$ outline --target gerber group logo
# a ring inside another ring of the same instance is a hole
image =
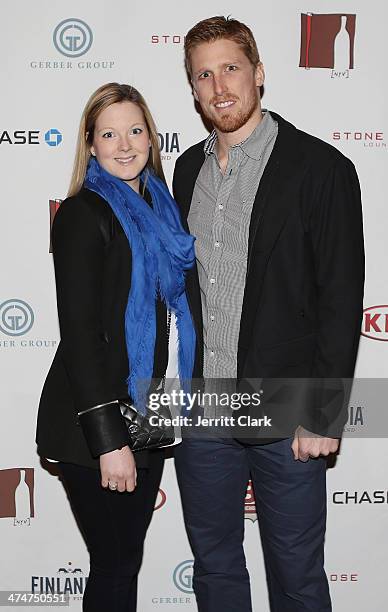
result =
[[[91,29],[87,23],[79,19],[72,18],[61,21],[56,27],[53,34],[53,40],[55,48],[64,56],[74,58],[82,56],[91,48],[93,40],[93,34]]]
[[[388,341],[388,305],[378,305],[369,307],[364,310],[363,320],[361,333],[363,336],[373,340],[384,341]]]
[[[34,506],[34,468],[12,468],[0,470],[0,518],[13,518],[13,522],[14,526],[29,526],[31,518],[35,517]]]
[[[349,70],[354,69],[354,49],[356,18],[356,14],[325,14],[301,13],[301,37],[299,66],[307,69],[314,68],[322,68],[331,69],[331,77],[349,78]]]
[[[256,505],[253,488],[251,479],[249,480],[245,499],[244,504],[244,518],[253,522],[257,521],[258,517],[257,518]]]
[[[34,59],[29,61],[29,67],[33,69],[44,70],[65,70],[70,71],[74,69],[86,70],[99,69],[111,69],[115,67],[115,61],[110,59],[78,59],[90,52],[94,39],[94,35],[90,26],[83,20],[76,18],[66,18],[56,25],[49,35],[55,49],[60,55],[67,59]]]
[[[30,305],[25,301],[18,299],[10,299],[0,304],[0,331],[9,336],[20,336],[25,334],[32,328],[34,321],[34,314]]]
[[[188,594],[192,594],[194,592],[192,583],[193,573],[193,560],[185,560],[178,565],[175,569],[173,573],[173,581],[175,585],[178,589],[184,593]]]
[[[0,332],[11,338],[5,339],[0,339],[0,349],[37,348],[53,348],[57,346],[58,341],[53,339],[31,338],[21,338],[31,330],[34,324],[35,320],[34,312],[32,308],[26,301],[19,299],[8,299],[0,304]]]

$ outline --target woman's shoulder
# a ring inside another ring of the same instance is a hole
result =
[[[61,210],[61,214],[72,215],[83,215],[88,214],[93,216],[104,213],[111,210],[109,204],[100,195],[95,192],[83,187],[77,194],[70,196],[63,200],[56,215],[58,215]]]
[[[71,235],[73,243],[78,237],[82,240],[87,239],[105,243],[108,230],[111,221],[112,211],[108,203],[100,196],[96,193],[83,187],[78,193],[66,198],[60,205],[53,222],[52,231],[53,247],[57,246],[67,240]]]
[[[108,219],[111,214],[111,209],[106,200],[96,193],[83,187],[77,194],[67,197],[60,205],[54,219],[53,229],[61,225],[74,224],[100,224],[101,219]]]

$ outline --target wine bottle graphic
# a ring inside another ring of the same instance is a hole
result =
[[[20,480],[18,485],[15,491],[15,500],[16,518],[21,519],[29,518],[31,514],[30,507],[30,491],[25,479],[26,477],[26,470],[22,469],[20,471]]]
[[[305,65],[305,69],[310,69],[310,56],[309,58],[310,52],[311,37],[312,25],[312,21],[313,13],[310,12],[306,14],[307,19],[306,20],[306,48]]]
[[[349,69],[350,65],[350,39],[349,34],[346,28],[347,22],[347,15],[341,15],[341,26],[339,31],[335,39],[334,44],[334,67],[336,71],[345,70]]]

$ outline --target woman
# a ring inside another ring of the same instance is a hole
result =
[[[132,86],[110,83],[99,88],[88,101],[81,120],[74,168],[68,197],[60,206],[53,224],[52,237],[61,341],[43,389],[39,410],[37,432],[38,454],[57,461],[74,511],[90,552],[90,574],[84,596],[83,610],[90,612],[128,612],[136,610],[136,589],[144,539],[151,518],[163,468],[163,450],[132,453],[128,445],[129,437],[117,400],[127,398],[142,412],[145,408],[141,382],[164,377],[168,359],[167,309],[176,313],[179,339],[179,367],[182,378],[191,378],[195,348],[195,336],[184,290],[184,272],[194,264],[193,238],[182,230],[176,205],[165,184],[155,123],[143,98]],[[85,413],[89,416],[87,429],[83,423]]]

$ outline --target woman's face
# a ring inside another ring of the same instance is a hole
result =
[[[135,103],[125,101],[124,102],[114,103],[101,112],[96,121],[95,125],[93,142],[91,148],[91,152],[105,170],[114,176],[127,182],[135,191],[139,192],[139,176],[148,161],[150,149],[150,144],[149,134],[142,110]]]

